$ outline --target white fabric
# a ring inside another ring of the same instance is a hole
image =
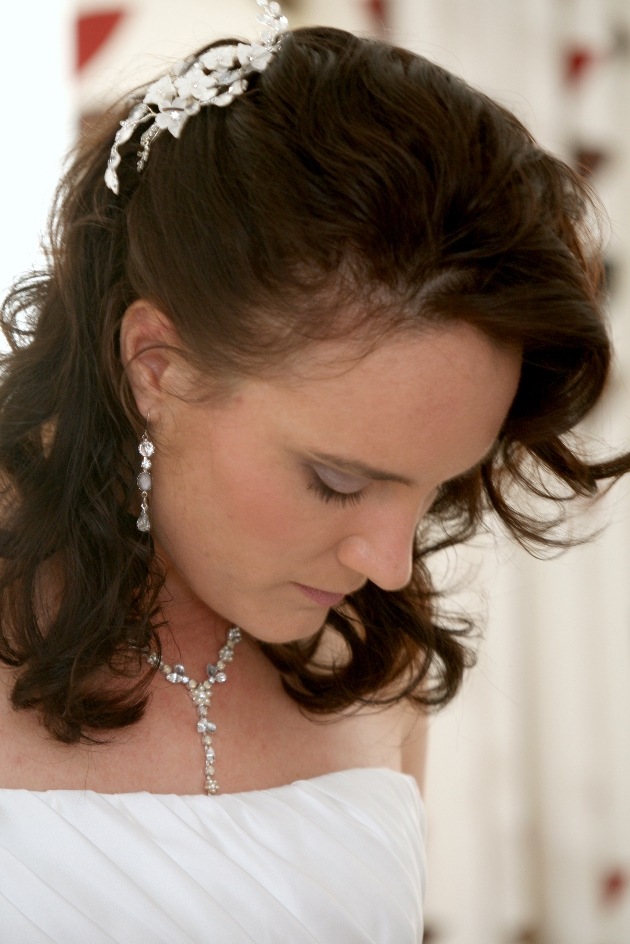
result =
[[[422,903],[425,877],[423,808],[414,779],[386,769],[356,769],[329,774],[273,789],[207,797],[138,793],[109,795],[78,791],[0,790],[0,938],[4,944],[164,944],[252,944],[395,944],[418,944],[422,938]]]

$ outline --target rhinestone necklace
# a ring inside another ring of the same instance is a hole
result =
[[[216,664],[207,664],[207,680],[198,682],[187,675],[185,668],[182,664],[169,665],[165,663],[154,653],[148,653],[147,658],[148,663],[159,669],[168,682],[185,686],[198,714],[197,731],[200,735],[205,757],[205,794],[212,795],[219,793],[219,785],[215,777],[215,753],[211,736],[216,732],[216,724],[207,717],[215,684],[224,684],[227,679],[225,669],[233,659],[235,646],[241,641],[241,630],[235,626],[228,630],[226,641],[220,651]]]

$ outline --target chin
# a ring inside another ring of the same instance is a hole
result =
[[[237,623],[250,637],[260,642],[276,645],[285,644],[309,639],[325,627],[327,618],[327,611],[316,613],[312,612],[297,612],[288,617],[287,616],[272,618],[263,626],[259,620],[252,621],[250,625],[246,623]]]

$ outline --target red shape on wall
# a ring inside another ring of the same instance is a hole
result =
[[[597,60],[597,56],[593,50],[585,46],[577,46],[567,50],[565,61],[565,72],[568,83],[575,84],[580,81],[586,72]]]
[[[604,903],[609,905],[616,904],[626,895],[629,889],[630,875],[621,868],[613,868],[602,876],[601,887],[602,896]]]
[[[375,20],[377,28],[383,29],[387,22],[387,0],[367,0],[367,6],[370,13]]]
[[[582,145],[576,145],[573,149],[572,157],[573,163],[581,175],[588,179],[592,177],[599,172],[604,165],[609,162],[611,155],[605,151],[594,146]]]
[[[101,48],[106,42],[125,16],[125,12],[122,8],[77,16],[76,24],[77,58],[76,66],[77,72],[81,70],[86,64]]]

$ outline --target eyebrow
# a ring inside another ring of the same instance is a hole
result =
[[[313,452],[311,455],[313,459],[335,467],[342,471],[361,477],[368,478],[372,480],[393,482],[412,487],[417,484],[414,480],[390,471],[380,469],[363,462],[328,453]],[[484,456],[476,463],[468,469],[453,478],[459,479],[477,472],[492,456],[496,447],[496,441]]]
[[[361,477],[369,478],[373,480],[395,482],[408,486],[412,486],[416,484],[414,480],[386,470],[379,469],[363,462],[348,459],[334,454],[314,452],[312,458],[328,465],[334,466],[340,470]]]

